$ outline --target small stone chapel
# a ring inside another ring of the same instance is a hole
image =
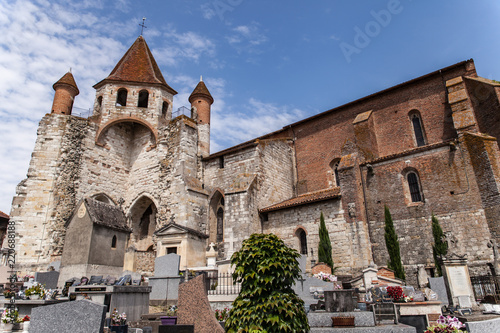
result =
[[[61,261],[62,269],[71,267],[75,273],[104,275],[126,270],[152,276],[155,257],[171,253],[181,255],[180,268],[205,267],[208,244],[215,243],[218,261],[228,259],[252,233],[274,233],[307,257],[307,265],[317,258],[319,219],[323,212],[333,248],[333,258],[338,274],[355,275],[373,263],[384,267],[388,258],[384,238],[384,204],[390,208],[398,237],[408,282],[416,282],[418,266],[433,274],[431,214],[438,218],[444,231],[453,231],[459,251],[468,256],[471,273],[484,274],[494,259],[493,250],[487,246],[490,240],[500,241],[500,153],[498,143],[500,139],[500,83],[477,76],[473,60],[466,60],[291,124],[277,131],[215,153],[210,152],[210,112],[214,99],[202,79],[193,89],[187,114],[175,114],[172,109],[175,90],[167,83],[144,38],[139,36],[106,78],[94,85],[96,92],[92,113],[87,119],[72,114],[72,105],[79,92],[73,73],[67,73],[53,85],[55,92],[52,109],[41,119],[27,177],[19,183],[10,214],[17,227],[17,263],[23,272],[43,270],[52,262]],[[102,272],[89,271],[98,264]],[[78,259],[75,254],[76,248],[83,251]]]

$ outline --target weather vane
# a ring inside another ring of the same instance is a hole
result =
[[[139,26],[143,27],[141,29],[141,37],[143,33],[143,29],[148,27],[144,25],[146,18],[147,17],[143,17],[142,20],[143,21],[141,25],[140,23]]]

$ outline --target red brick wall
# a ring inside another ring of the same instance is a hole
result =
[[[379,156],[386,156],[416,147],[411,123],[408,114],[413,109],[419,110],[428,143],[436,143],[456,137],[450,110],[446,103],[446,94],[445,81],[454,77],[467,74],[475,76],[475,69],[468,69],[463,65],[415,81],[416,82],[370,96],[329,111],[293,125],[287,130],[276,135],[296,136],[297,167],[299,187],[299,194],[318,190],[328,187],[327,175],[329,170],[329,163],[335,158],[341,157],[341,150],[347,139],[355,143],[355,139],[353,122],[357,115],[366,111],[373,110],[372,114],[377,142]]]

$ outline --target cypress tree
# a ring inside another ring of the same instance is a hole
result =
[[[405,275],[404,268],[402,264],[400,253],[400,249],[399,242],[395,230],[391,215],[388,207],[384,205],[385,215],[385,239],[386,245],[390,258],[388,262],[388,268],[395,271],[395,276],[400,279],[405,280]]]
[[[332,274],[334,270],[334,266],[332,258],[332,248],[329,235],[326,226],[324,219],[323,213],[321,212],[320,218],[319,239],[318,258],[319,262],[324,262],[332,268]]]
[[[432,213],[432,232],[434,240],[433,251],[434,260],[435,262],[436,272],[438,276],[442,276],[441,266],[439,265],[438,258],[447,254],[447,243],[443,239],[444,234],[437,218]]]

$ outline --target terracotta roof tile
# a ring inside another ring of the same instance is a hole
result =
[[[95,85],[95,88],[108,81],[136,82],[140,83],[157,84],[162,85],[174,95],[178,93],[168,85],[165,80],[144,38],[140,35],[117,64],[108,77]]]
[[[53,85],[54,90],[56,90],[57,85],[65,84],[70,86],[76,89],[77,93],[75,94],[78,95],[79,94],[79,90],[73,76],[71,72],[68,72],[55,83]]]
[[[9,215],[5,214],[4,212],[0,211],[0,218],[9,219],[10,219]]]
[[[189,102],[192,103],[192,100],[196,98],[198,96],[202,96],[207,98],[210,100],[210,104],[212,104],[214,100],[210,93],[205,84],[201,79],[200,81],[195,88],[189,98]]]
[[[300,195],[296,197],[268,207],[261,209],[260,212],[268,212],[282,209],[297,206],[330,199],[339,198],[340,196],[340,187],[334,187],[334,188],[312,192]]]

